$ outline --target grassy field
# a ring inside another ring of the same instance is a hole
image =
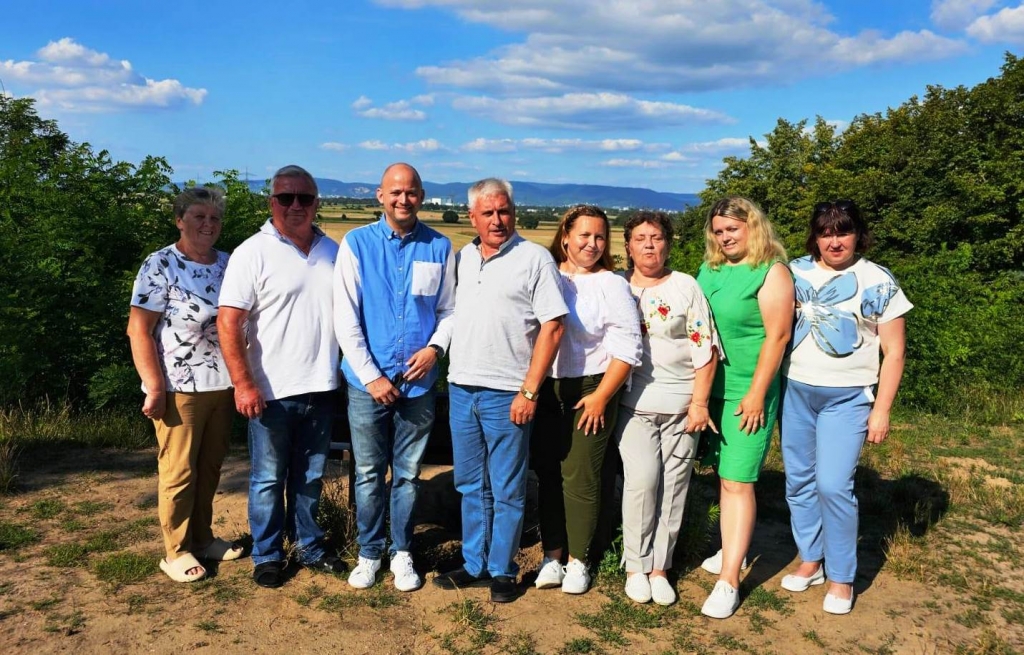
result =
[[[699,616],[699,606],[714,580],[696,566],[708,550],[704,516],[717,486],[710,470],[697,470],[675,568],[680,602],[670,608],[640,607],[624,600],[614,548],[600,568],[596,590],[579,598],[533,590],[508,607],[488,604],[485,589],[450,595],[429,586],[413,594],[398,594],[386,580],[368,592],[352,592],[341,578],[300,571],[280,592],[256,589],[249,580],[249,562],[226,563],[207,581],[189,586],[171,583],[155,567],[161,552],[155,506],[155,457],[150,426],[130,415],[77,416],[63,408],[0,411],[0,453],[13,479],[0,499],[0,649],[4,653],[179,651],[211,646],[221,653],[315,648],[313,643],[347,643],[354,652],[449,653],[922,653],[1011,654],[1024,649],[1024,543],[1020,538],[1024,520],[1024,426],[1018,418],[987,424],[903,411],[894,416],[893,436],[881,446],[865,448],[857,478],[861,530],[856,608],[847,618],[822,616],[820,593],[786,594],[777,585],[795,557],[784,498],[784,478],[776,440],[757,488],[759,519],[751,554],[754,563],[741,584],[743,604],[732,620],[715,621]],[[444,470],[424,483],[431,500],[417,509],[422,521],[414,544],[418,565],[426,574],[458,563],[458,499]],[[215,509],[219,533],[246,539],[245,500],[248,466],[241,443],[227,463]],[[355,555],[342,482],[330,482],[322,520],[338,551]],[[540,555],[535,532],[524,538],[522,563],[526,585]]]
[[[324,219],[321,226],[333,238],[338,239],[349,230],[375,220],[372,208],[359,209],[335,207],[326,207],[319,212]],[[476,233],[464,212],[460,213],[460,222],[456,224],[444,223],[441,219],[441,211],[422,211],[419,216],[423,221],[449,238],[457,250],[475,238]],[[557,228],[557,224],[544,222],[536,229],[517,229],[523,237],[546,247],[550,245]],[[621,228],[614,228],[610,240],[610,253],[624,262],[625,258],[625,251]],[[348,217],[344,221],[340,220],[342,212]]]

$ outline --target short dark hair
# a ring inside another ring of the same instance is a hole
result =
[[[664,239],[671,247],[674,237],[674,227],[671,219],[666,213],[658,211],[641,210],[632,215],[626,222],[624,226],[624,241],[626,244],[626,250],[627,268],[632,268],[633,264],[629,251],[628,245],[630,241],[632,231],[636,228],[646,223],[651,224],[661,229]]]
[[[815,260],[821,260],[821,253],[816,240],[824,235],[855,233],[857,238],[855,248],[856,254],[862,254],[868,250],[873,243],[873,237],[855,202],[851,200],[836,200],[816,204],[813,208],[806,248]]]

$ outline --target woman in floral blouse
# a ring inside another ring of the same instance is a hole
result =
[[[233,393],[228,373],[223,363],[216,327],[219,291],[229,255],[212,248],[220,234],[224,203],[223,192],[217,188],[195,187],[183,191],[172,204],[180,239],[174,244],[151,254],[144,262],[134,284],[128,328],[134,362],[146,395],[141,412],[154,422],[158,445],[158,509],[166,553],[159,566],[175,582],[194,582],[207,574],[199,559],[220,561],[238,559],[243,548],[212,535],[212,505],[228,446],[233,412]]]
[[[640,365],[634,369],[630,386],[623,392],[616,434],[624,470],[623,505],[623,545],[627,580],[624,592],[637,603],[655,602],[668,606],[676,601],[676,593],[667,578],[683,516],[699,436],[704,427],[716,428],[709,420],[708,401],[720,349],[707,301],[692,276],[668,269],[666,265],[673,240],[673,226],[668,216],[660,212],[639,212],[624,225],[629,269],[622,274],[628,282],[640,312],[643,352]]]

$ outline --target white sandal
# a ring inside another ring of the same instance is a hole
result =
[[[244,553],[243,547],[237,544],[216,537],[209,545],[195,552],[196,557],[210,561],[230,561],[239,559]]]
[[[188,583],[200,580],[206,576],[206,570],[194,556],[190,552],[182,555],[170,562],[165,559],[160,560],[160,569],[174,581],[177,582]],[[200,569],[198,573],[189,574],[188,571],[196,568]]]

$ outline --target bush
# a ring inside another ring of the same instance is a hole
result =
[[[540,219],[536,214],[530,213],[523,213],[517,217],[518,226],[524,229],[536,229],[539,225]]]
[[[453,210],[449,209],[443,212],[442,217],[442,221],[446,223],[450,223],[454,224],[459,222],[459,216],[457,212]]]

